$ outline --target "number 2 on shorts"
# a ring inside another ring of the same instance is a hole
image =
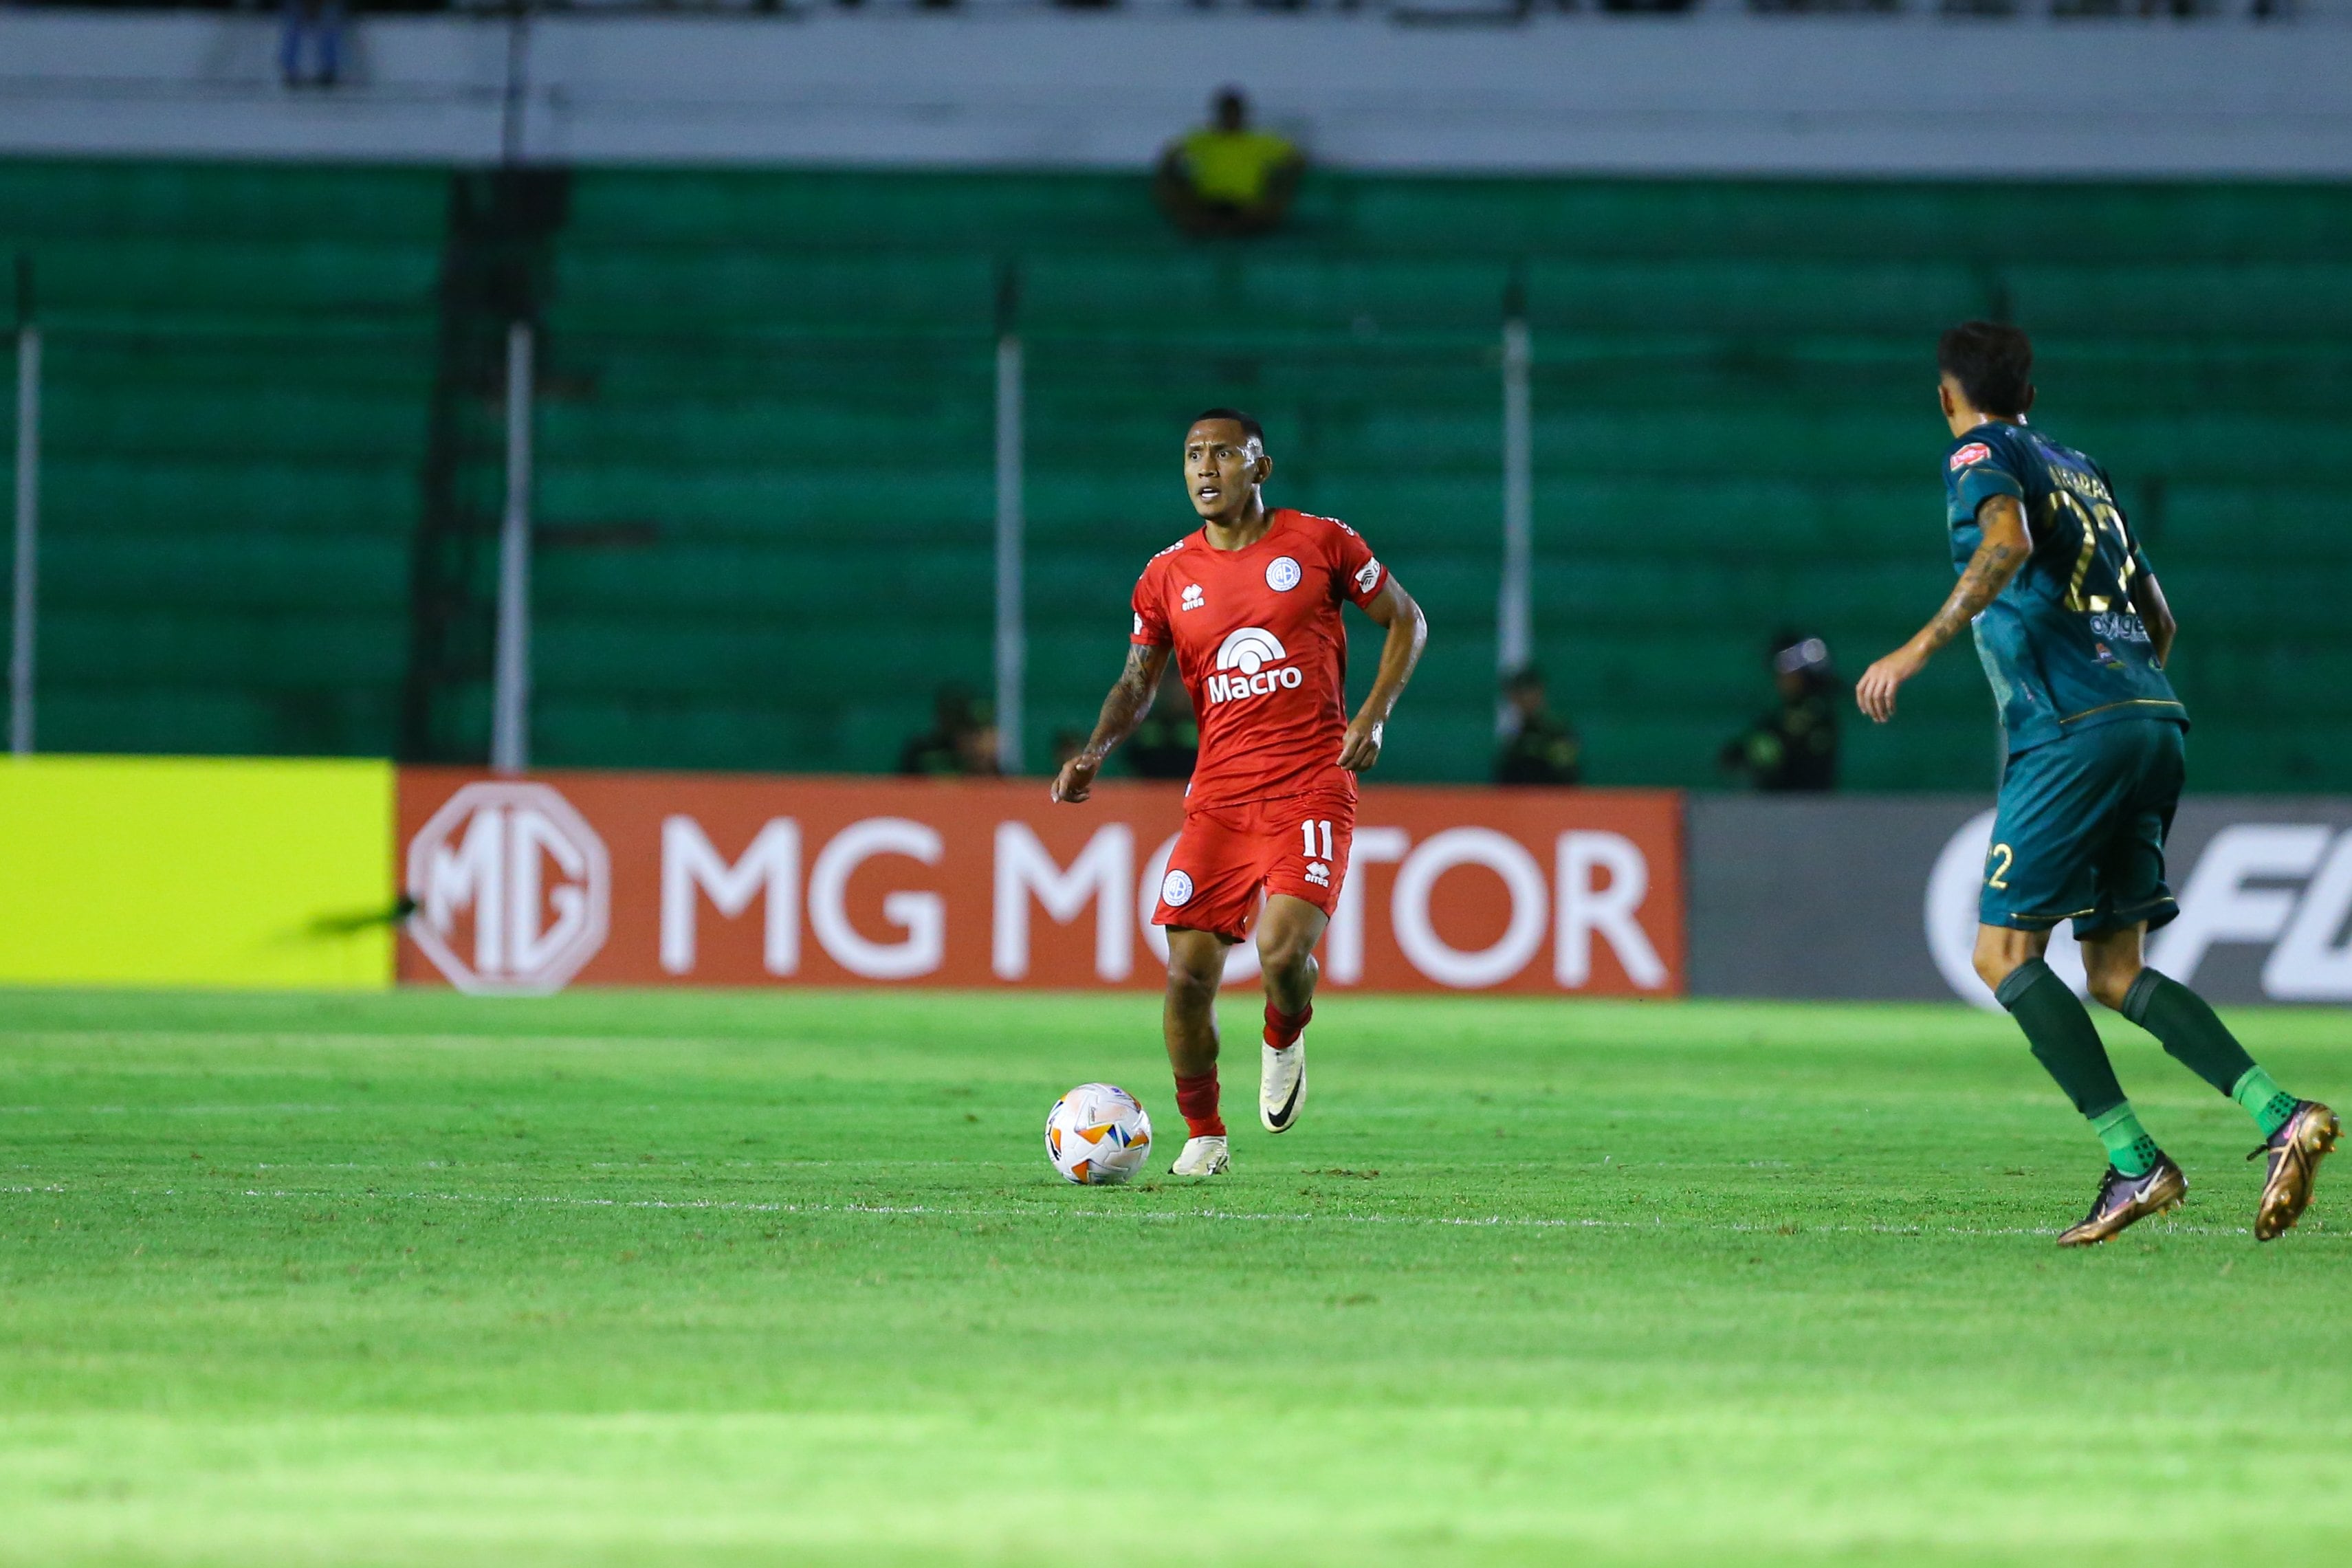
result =
[[[1311,860],[1319,858],[1328,861],[1334,858],[1333,844],[1333,825],[1330,820],[1307,820],[1302,822],[1305,857]],[[1317,846],[1317,831],[1319,827],[1321,837],[1321,849],[1318,856]]]

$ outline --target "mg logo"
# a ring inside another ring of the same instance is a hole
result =
[[[609,924],[611,877],[607,848],[585,820],[553,789],[536,783],[483,782],[465,786],[435,813],[409,845],[405,885],[417,904],[407,928],[419,947],[457,988],[475,994],[546,994],[561,989],[605,943]]]

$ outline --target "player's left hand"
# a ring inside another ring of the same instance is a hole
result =
[[[1359,773],[1365,771],[1377,762],[1382,747],[1383,724],[1359,716],[1349,724],[1338,759],[1338,765],[1347,770]]]
[[[1861,711],[1879,724],[1887,722],[1895,715],[1897,688],[1924,667],[1925,658],[1907,644],[1871,664],[1856,685],[1856,700]]]

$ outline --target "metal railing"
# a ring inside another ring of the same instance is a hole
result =
[[[781,16],[931,14],[1001,16],[1076,14],[1086,17],[1252,13],[1275,16],[1387,21],[1399,26],[1514,26],[1573,16],[1681,22],[1694,18],[1916,17],[1959,16],[2013,21],[2179,21],[2282,23],[2307,16],[2352,16],[2352,0],[452,0],[451,10],[488,15]]]
[[[614,333],[574,332],[562,338],[561,363],[549,364],[544,328],[524,319],[508,325],[501,384],[478,389],[482,404],[501,403],[503,446],[493,455],[487,419],[475,461],[483,480],[495,463],[503,483],[498,520],[487,760],[499,772],[522,773],[532,764],[534,557],[538,549],[565,546],[567,529],[551,527],[535,507],[536,427],[543,402],[579,395],[563,379],[609,353],[647,347],[709,365],[746,354],[806,359],[871,350],[835,332],[798,340],[747,340],[740,331],[707,340],[670,325],[641,341]],[[1496,523],[1497,666],[1505,672],[1527,663],[1532,652],[1533,492],[1532,339],[1517,286],[1505,296],[1494,337],[1445,330],[1443,342],[1368,341],[1342,328],[1319,343],[1283,348],[1282,357],[1419,364],[1433,356],[1460,373],[1494,374],[1501,506]],[[1032,351],[1019,313],[1019,270],[1009,263],[1002,269],[990,382],[972,382],[971,395],[988,398],[992,437],[992,690],[1002,768],[1017,773],[1029,759],[1024,737],[1031,674],[1029,492]],[[16,401],[13,579],[8,695],[11,750],[24,756],[37,747],[44,375],[43,332],[28,265],[19,260],[15,348]],[[1181,374],[1213,385],[1222,352],[1212,344],[1061,330],[1040,339],[1043,350],[1065,361],[1073,352],[1138,385]],[[185,336],[168,327],[68,321],[61,343],[152,344]],[[337,351],[332,335],[318,343],[320,354]]]

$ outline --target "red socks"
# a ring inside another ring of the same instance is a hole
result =
[[[1190,1137],[1225,1136],[1227,1129],[1219,1113],[1220,1090],[1217,1073],[1213,1068],[1208,1073],[1190,1077],[1179,1075],[1175,1078],[1177,1104],[1187,1124]],[[1296,1014],[1283,1014],[1269,1001],[1265,1012],[1264,1043],[1279,1051],[1294,1045],[1311,1021],[1313,1011],[1311,1004]]]
[[[1176,1103],[1187,1124],[1189,1137],[1224,1136],[1227,1130],[1219,1112],[1220,1089],[1217,1074],[1213,1068],[1209,1072],[1196,1076],[1175,1076]]]
[[[1313,1016],[1312,1003],[1295,1015],[1282,1014],[1270,1000],[1265,1008],[1264,1039],[1265,1044],[1277,1050],[1286,1049],[1294,1044],[1308,1025]]]

